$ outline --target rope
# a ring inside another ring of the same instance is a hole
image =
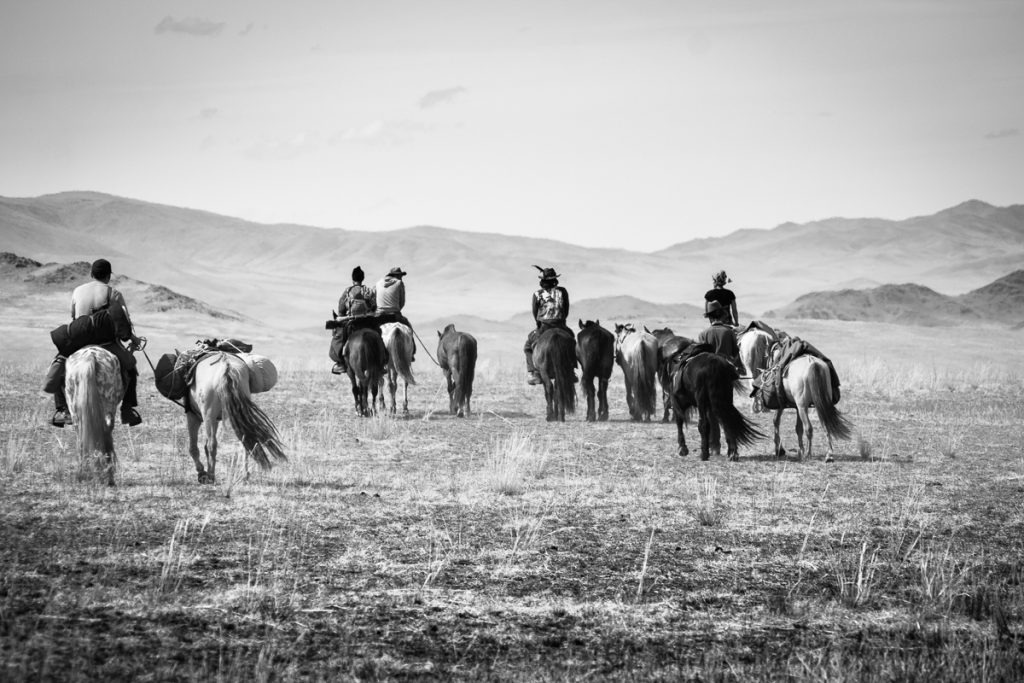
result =
[[[155,367],[152,362],[145,349],[145,344],[140,349],[143,353],[153,372],[155,377],[156,372]],[[181,407],[188,412],[188,408],[185,404],[174,399],[168,399]]]
[[[416,332],[415,329],[409,328],[413,330],[412,331],[416,339],[420,342],[420,346],[424,353],[439,367],[441,367],[439,363],[430,353],[426,345]]]

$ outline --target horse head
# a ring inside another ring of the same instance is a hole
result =
[[[455,332],[455,324],[447,324],[444,329],[443,332],[439,331],[437,332],[439,339],[450,332]]]

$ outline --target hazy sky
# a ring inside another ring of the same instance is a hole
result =
[[[1024,203],[1024,3],[1019,0],[783,1],[337,0],[172,2],[125,0],[11,0],[0,3],[0,196],[31,196],[68,190],[93,190],[257,220],[357,229],[390,229],[426,224],[466,230],[550,237],[580,244],[651,250],[691,238],[835,216],[900,218],[928,214],[974,197],[1000,205]]]

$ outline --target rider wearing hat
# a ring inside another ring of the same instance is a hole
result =
[[[709,311],[709,307],[712,302],[717,302],[723,310],[722,321],[726,324],[735,326],[739,324],[738,313],[735,294],[730,290],[725,288],[725,284],[732,281],[723,269],[712,276],[714,288],[705,293],[705,316]]]
[[[376,309],[376,296],[374,288],[362,284],[365,276],[362,267],[358,266],[352,270],[353,284],[344,291],[339,299],[337,315],[354,319],[359,319],[372,314]],[[335,375],[347,372],[343,352],[344,346],[352,330],[352,319],[335,328],[331,343],[330,354],[331,359],[336,361],[332,371]]]
[[[402,323],[412,330],[412,325],[402,313],[405,303],[405,286],[402,278],[408,273],[396,266],[392,268],[382,279],[377,282],[375,287],[376,295],[377,323],[381,324],[392,322]],[[415,360],[415,354],[416,346],[414,337],[413,342],[413,356],[411,360]]]
[[[537,327],[529,333],[524,349],[528,374],[527,378],[528,384],[534,385],[542,383],[533,361],[533,346],[542,331],[553,328],[564,329],[575,339],[574,332],[566,325],[570,304],[568,292],[564,287],[558,286],[558,276],[554,268],[542,268],[534,265],[540,272],[540,288],[532,294],[532,311]]]
[[[711,346],[714,352],[729,359],[737,368],[741,368],[737,338],[733,328],[725,322],[726,311],[718,301],[709,301],[708,310],[705,316],[711,321],[711,325],[700,333],[697,342]]]

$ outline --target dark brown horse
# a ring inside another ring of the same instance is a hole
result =
[[[571,414],[575,412],[576,397],[574,383],[574,369],[576,365],[575,346],[571,331],[550,327],[539,334],[534,346],[533,358],[545,392],[548,421],[564,421],[566,413]]]
[[[609,380],[614,366],[614,334],[601,326],[599,321],[586,321],[578,320],[580,330],[576,342],[576,355],[580,365],[582,377],[581,381],[587,400],[587,421],[607,421],[609,416],[607,393]],[[598,405],[595,411],[595,378],[597,382],[596,400]]]
[[[362,416],[370,416],[376,407],[377,397],[387,370],[388,355],[387,350],[380,334],[374,329],[367,328],[355,330],[350,336],[345,348],[346,361],[357,413]]]
[[[663,414],[662,422],[667,424],[670,420],[672,387],[671,382],[671,359],[693,343],[691,339],[677,335],[669,328],[648,330],[645,325],[644,329],[656,338],[658,345],[658,369],[657,374],[659,383],[662,389]]]
[[[707,461],[712,450],[720,454],[720,430],[725,432],[729,460],[738,460],[738,445],[748,446],[764,436],[733,404],[733,392],[741,386],[738,371],[728,359],[712,352],[703,351],[708,346],[698,345],[692,349],[693,354],[685,353],[673,360],[671,373],[673,407],[675,412],[678,438],[678,453],[682,456],[688,454],[683,428],[690,412],[696,407],[698,414],[698,428],[701,438],[700,458]]]
[[[470,334],[456,330],[454,325],[448,324],[442,332],[438,332],[437,360],[446,377],[449,400],[449,410],[451,414],[456,414],[460,417],[470,416],[471,411],[470,407],[477,356],[477,340]]]

